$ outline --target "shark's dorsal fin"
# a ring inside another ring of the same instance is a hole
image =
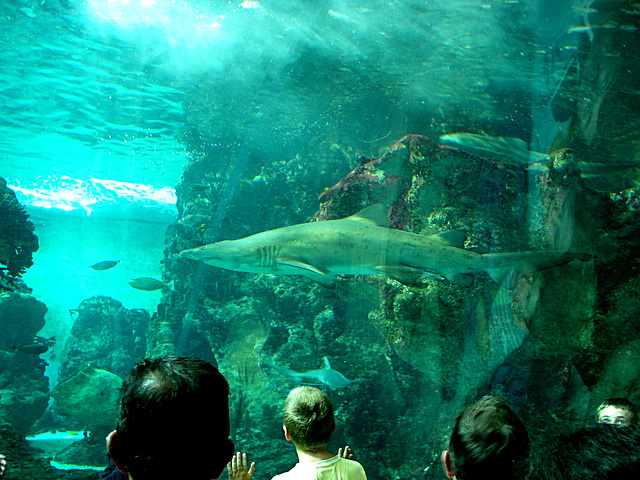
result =
[[[300,259],[284,257],[278,258],[278,263],[281,264],[299,268],[318,274],[322,275],[326,275],[331,274],[329,270],[310,264]]]
[[[331,367],[330,362],[327,356],[325,356],[324,358],[323,356],[324,364],[326,369],[331,369]]]
[[[375,204],[370,206],[347,218],[352,219],[362,219],[370,221],[374,223],[375,225],[383,227],[389,227],[389,221],[384,207],[380,204]]]
[[[436,234],[431,236],[432,238],[437,239],[443,242],[444,244],[458,248],[464,248],[464,242],[466,237],[466,233],[464,229],[458,229]]]

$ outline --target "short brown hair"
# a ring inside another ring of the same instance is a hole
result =
[[[475,404],[459,413],[452,432],[449,447],[453,470],[458,480],[478,480],[488,478],[510,480],[526,478],[530,470],[530,440],[525,426],[501,397],[485,396]]]
[[[301,386],[291,391],[285,400],[284,413],[284,425],[295,444],[306,450],[316,450],[328,443],[335,429],[334,409],[327,396],[319,389],[308,386]]]

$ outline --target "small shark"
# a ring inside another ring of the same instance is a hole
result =
[[[305,379],[311,380],[317,382],[312,385],[318,385],[323,384],[333,388],[342,388],[354,383],[362,381],[362,379],[350,380],[336,370],[332,369],[328,357],[323,357],[324,363],[324,368],[302,372],[297,372],[293,370],[273,365],[273,367],[280,372],[289,376],[299,383],[304,383]]]
[[[345,219],[313,222],[274,229],[236,240],[227,240],[182,251],[180,257],[202,261],[208,265],[235,271],[265,274],[305,276],[324,286],[331,287],[337,275],[362,275],[385,274],[405,284],[413,284],[423,275],[468,286],[472,283],[474,274],[484,271],[498,284],[513,271],[536,271],[567,263],[575,259],[586,261],[592,258],[590,254],[556,251],[536,251],[482,254],[463,249],[465,231],[457,230],[427,236],[389,228],[386,212],[379,203]]]
[[[529,150],[527,143],[521,139],[512,137],[496,137],[487,135],[467,133],[454,133],[440,136],[439,140],[442,145],[459,149],[468,154],[516,166],[523,165],[534,171],[540,171],[542,164],[551,157],[547,154]],[[640,168],[640,163],[631,161],[627,162],[603,163],[581,161],[577,160],[576,165],[586,186],[596,191],[608,193],[617,192],[634,186],[637,173]]]
[[[516,165],[525,165],[542,161],[548,158],[547,154],[537,152],[529,150],[526,142],[518,138],[512,137],[499,137],[479,134],[465,133],[454,133],[440,136],[439,139],[442,145],[457,148],[465,153],[484,158]]]

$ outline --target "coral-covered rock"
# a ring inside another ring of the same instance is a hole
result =
[[[498,286],[484,274],[477,275],[472,286],[468,287],[422,278],[413,286],[401,285],[387,277],[367,278],[380,289],[380,305],[369,314],[370,319],[398,355],[436,384],[448,406],[461,406],[467,392],[496,389],[517,399],[520,394],[543,409],[543,397],[532,394],[544,379],[550,379],[547,398],[562,398],[581,381],[569,382],[567,372],[576,372],[571,362],[589,343],[593,329],[596,279],[593,265],[579,263],[538,271],[518,267]],[[381,203],[387,208],[390,226],[420,234],[430,234],[460,228],[466,231],[465,248],[480,253],[544,250],[591,252],[590,235],[591,217],[579,207],[586,203],[584,185],[573,156],[566,150],[557,152],[527,170],[466,154],[453,148],[439,147],[425,137],[411,135],[403,138],[381,157],[363,163],[321,196],[317,220],[339,218],[351,214],[373,203]],[[523,366],[515,369],[507,365],[495,376],[493,370],[517,352],[524,360]],[[530,335],[535,337],[535,348],[519,348]],[[555,362],[543,362],[551,355]],[[568,291],[573,301],[566,301]]]
[[[15,279],[19,277],[33,264],[32,255],[39,247],[38,239],[34,232],[34,224],[28,219],[28,215],[18,201],[14,192],[8,188],[4,179],[0,178],[0,264],[5,266],[0,268],[0,290],[15,290],[17,286]]]
[[[55,406],[57,410],[86,426],[90,431],[97,427],[114,425],[117,411],[117,401],[122,379],[116,375],[108,371],[88,366],[56,386],[52,389],[51,394],[55,401]]]
[[[38,355],[17,347],[33,344],[35,336],[45,323],[44,316],[47,310],[45,305],[29,295],[14,293],[1,293],[0,301],[0,366],[0,417],[24,434],[46,410],[48,402],[48,380],[45,376],[45,363]]]
[[[118,301],[109,297],[95,297],[83,301],[77,309],[77,316],[64,351],[60,355],[61,362],[60,379],[64,380],[73,375],[89,364],[97,368],[107,370],[124,378],[133,366],[144,356],[146,348],[146,331],[149,320],[149,313],[144,310],[138,309],[128,310]]]

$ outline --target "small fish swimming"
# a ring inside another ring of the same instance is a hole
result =
[[[362,381],[362,379],[350,380],[346,378],[343,374],[331,368],[331,366],[327,356],[323,357],[324,363],[324,368],[303,372],[299,372],[274,365],[275,369],[301,383],[306,379],[318,382],[314,385],[323,384],[335,388],[342,388],[354,383]]]
[[[173,290],[172,284],[168,284],[160,280],[154,278],[148,277],[138,277],[128,282],[130,286],[137,289],[146,291],[169,290]]]
[[[47,338],[39,336],[35,336],[34,338],[34,342],[37,343],[49,346],[50,347],[54,345],[56,341],[56,337],[54,336]]]
[[[13,346],[11,350],[17,351],[21,353],[32,355],[39,355],[44,353],[49,350],[49,346],[44,344],[38,343],[34,343],[30,344],[26,344],[18,346]]]
[[[121,263],[121,260],[109,260],[105,261],[102,261],[95,264],[90,267],[91,268],[98,271],[101,271],[110,269],[114,267],[119,263]]]

